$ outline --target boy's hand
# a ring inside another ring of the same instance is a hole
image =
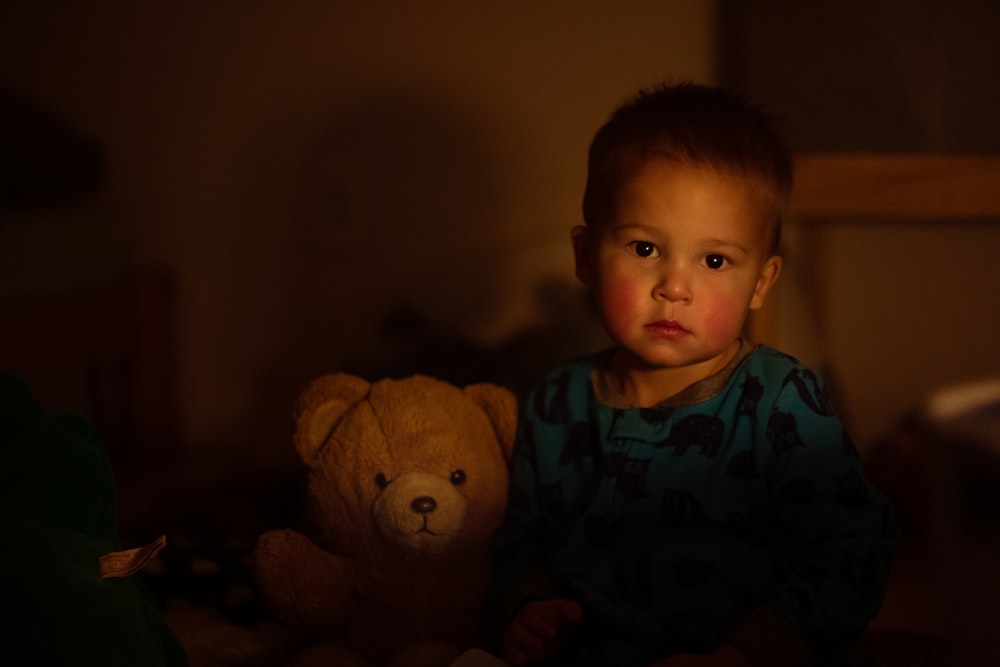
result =
[[[750,663],[741,651],[730,645],[725,645],[710,655],[686,654],[678,654],[654,663],[649,667],[751,667]]]
[[[553,656],[559,648],[565,630],[582,620],[582,607],[577,601],[566,599],[551,599],[528,602],[516,613],[507,630],[502,649],[502,657],[514,667],[522,667],[545,660]]]

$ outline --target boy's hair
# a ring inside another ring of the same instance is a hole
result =
[[[743,180],[766,208],[766,218],[773,223],[770,252],[776,252],[780,239],[782,217],[792,185],[792,162],[789,153],[771,120],[760,108],[735,92],[691,83],[681,83],[642,91],[614,112],[608,122],[598,130],[590,146],[587,181],[583,203],[584,221],[591,226],[598,225],[609,213],[617,188],[639,166],[651,158],[664,159],[684,165],[707,167]]]

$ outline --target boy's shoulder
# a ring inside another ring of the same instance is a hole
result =
[[[762,344],[756,344],[741,365],[759,372],[765,372],[769,374],[780,374],[790,372],[794,370],[816,372],[803,365],[796,357],[772,347]]]
[[[576,420],[585,418],[593,399],[592,382],[592,370],[599,361],[602,353],[597,353],[580,357],[563,363],[547,371],[526,394],[522,402],[523,416],[530,419],[539,419],[550,424],[569,424]]]
[[[806,366],[793,356],[767,345],[757,344],[748,346],[750,350],[735,367],[726,372],[726,376],[712,393],[713,397],[723,392],[723,387],[743,383],[750,377],[770,391],[779,392],[790,383],[797,385],[807,382],[814,391],[823,392],[823,380],[820,373]],[[592,384],[594,371],[604,365],[613,350],[607,349],[567,361],[548,370],[535,385],[529,395],[533,397],[535,402],[553,400],[575,404],[586,404],[592,397]]]
[[[536,390],[552,385],[585,384],[590,381],[593,370],[610,354],[610,350],[605,350],[598,352],[592,353],[570,359],[547,370],[535,386]]]
[[[825,414],[832,414],[832,409],[827,405],[829,401],[824,380],[820,372],[802,363],[795,357],[766,345],[757,345],[741,364],[735,375],[738,383],[745,387],[751,384],[756,386],[762,400],[767,396],[787,407],[802,404],[809,406],[822,406],[813,410]]]
[[[564,385],[568,383],[589,383],[594,370],[607,362],[608,357],[612,354],[613,349],[605,349],[567,360],[547,370],[536,384],[535,389],[550,385]],[[769,375],[778,375],[796,370],[818,374],[804,365],[794,356],[763,344],[749,344],[750,350],[739,365],[745,373],[748,369],[756,373],[765,373]]]

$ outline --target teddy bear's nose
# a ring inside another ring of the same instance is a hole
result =
[[[415,499],[411,502],[411,507],[414,512],[421,514],[425,514],[433,512],[436,508],[437,504],[433,497],[427,496],[422,496]]]

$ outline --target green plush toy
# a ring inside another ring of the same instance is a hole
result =
[[[88,419],[72,415],[48,416],[20,380],[0,374],[0,529],[4,538],[0,552],[0,661],[3,665],[168,667],[188,665],[183,649],[137,581],[129,575],[163,544],[162,539],[147,548],[121,551],[118,543],[115,482],[102,440]]]

